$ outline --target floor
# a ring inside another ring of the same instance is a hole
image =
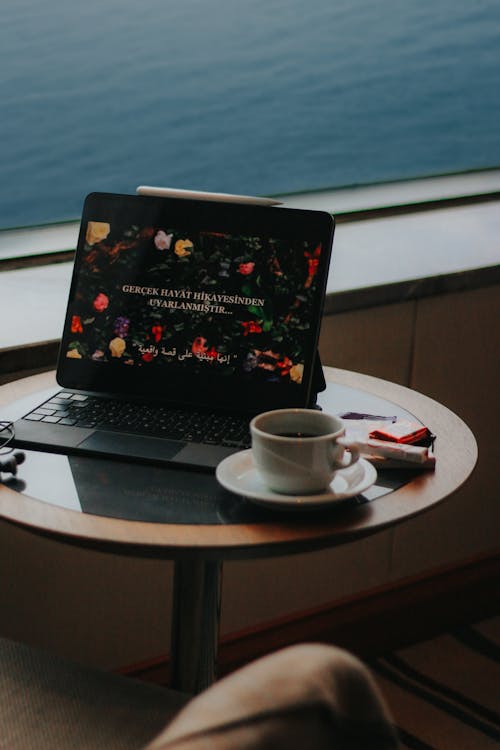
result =
[[[500,747],[500,616],[458,629],[393,653],[371,662],[370,666],[394,717],[395,723],[399,729],[402,748],[413,750],[487,750]]]

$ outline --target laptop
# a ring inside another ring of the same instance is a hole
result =
[[[257,412],[286,407],[315,407],[317,393],[324,387],[317,349],[334,229],[334,219],[325,212],[155,196],[91,193],[85,200],[57,368],[57,380],[61,390],[15,423],[15,444],[23,448],[72,454],[95,455],[213,470],[223,458],[249,445],[249,421]]]

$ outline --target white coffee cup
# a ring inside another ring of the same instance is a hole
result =
[[[254,417],[250,424],[253,458],[257,469],[267,487],[281,494],[312,494],[324,491],[328,488],[338,470],[354,464],[359,458],[359,449],[357,444],[344,439],[345,427],[341,418],[311,409],[295,409],[291,408],[265,412]]]

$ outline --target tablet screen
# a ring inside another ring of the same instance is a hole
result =
[[[309,395],[312,364],[317,343],[334,223],[329,215],[318,212],[151,197],[91,194],[85,202],[58,368],[58,380],[63,386],[195,404],[209,398],[220,406],[248,408],[288,405],[305,405]]]

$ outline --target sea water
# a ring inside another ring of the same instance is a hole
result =
[[[77,218],[85,195],[92,191],[133,192],[138,184],[256,194],[274,194],[374,182],[500,165],[500,3],[496,0],[276,0],[84,0],[2,0],[0,34],[0,165],[0,228]]]

